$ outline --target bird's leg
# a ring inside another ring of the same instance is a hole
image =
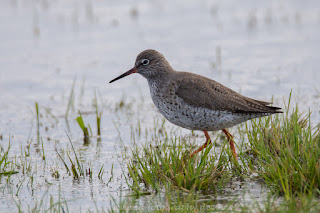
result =
[[[225,133],[230,144],[230,146],[234,159],[237,160],[237,156],[235,148],[235,143],[234,145],[233,136],[225,129],[223,129],[221,130]]]
[[[211,140],[209,135],[207,131],[203,131],[206,137],[206,141],[203,145],[193,152],[191,153],[190,157],[192,157],[196,154],[201,151],[205,148],[211,143]]]

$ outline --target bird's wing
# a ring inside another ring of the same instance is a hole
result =
[[[191,105],[199,107],[207,108],[213,110],[224,111],[228,111],[236,113],[277,113],[282,108],[267,106],[271,103],[262,101],[255,100],[244,96],[228,88],[217,82],[202,76],[190,73],[183,72],[183,73],[180,72],[176,78],[177,85],[176,94],[179,97],[185,102]]]

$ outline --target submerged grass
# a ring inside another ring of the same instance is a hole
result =
[[[69,97],[66,111],[65,116],[66,121],[68,118],[69,113],[70,109],[71,106],[74,98],[74,89],[76,81],[76,77],[73,82]]]
[[[42,195],[40,200],[35,200],[34,204],[33,205],[29,203],[26,205],[28,206],[23,209],[21,201],[18,201],[14,200],[15,203],[17,207],[17,209],[19,213],[28,212],[33,212],[31,213],[38,212],[70,212],[68,205],[69,201],[70,202],[74,200],[67,200],[61,196],[61,188],[59,185],[59,192],[58,200],[55,200],[53,196],[49,195],[49,191],[47,189]]]
[[[81,129],[82,129],[84,137],[84,144],[89,144],[90,140],[89,136],[89,132],[88,127],[90,128],[90,126],[86,127],[85,125],[81,114],[79,110],[79,115],[76,119],[77,122]]]
[[[252,205],[235,205],[235,207],[231,210],[230,208],[230,211],[235,212],[252,213],[250,212],[269,213],[300,213],[315,212],[319,212],[320,206],[320,205],[319,201],[314,199],[314,197],[309,195],[299,197],[292,197],[292,199],[288,200],[284,200],[284,201],[280,203],[276,200],[278,199],[270,194],[269,194],[267,198],[262,204],[255,201]]]
[[[40,117],[38,102],[35,102],[36,115],[37,125],[37,139],[39,145],[40,142]]]
[[[0,178],[4,175],[6,176],[18,173],[18,172],[13,169],[13,164],[11,160],[9,160],[9,157],[8,157],[10,149],[10,142],[6,150],[1,149],[3,148],[1,146],[0,159]]]
[[[201,195],[194,193],[180,193],[176,191],[166,191],[164,196],[162,197],[155,195],[146,202],[140,203],[133,197],[123,197],[120,191],[120,198],[118,199],[112,198],[108,212],[152,212],[156,213],[169,212],[188,212],[192,213],[205,212],[223,212],[246,213],[296,213],[319,212],[320,207],[320,203],[311,196],[305,196],[298,198],[293,198],[289,200],[285,200],[280,203],[277,198],[270,193],[263,201],[251,200],[253,201],[249,204],[241,202],[231,201],[222,205],[218,205],[218,200],[201,199]]]
[[[66,111],[65,116],[65,121],[69,132],[70,132],[70,128],[68,120],[69,110],[70,112],[70,107],[72,106],[74,99],[74,90],[76,81],[76,77],[73,82],[69,97]]]
[[[97,92],[95,92],[95,98],[94,102],[95,108],[96,117],[97,129],[97,135],[100,136],[101,134],[101,122],[102,110],[101,112],[102,107],[99,107],[98,102],[97,96]],[[100,95],[101,97],[101,94]]]
[[[306,114],[299,112],[298,107],[294,108],[291,114],[289,114],[290,98],[284,114],[272,117],[263,118],[252,122],[246,126],[250,150],[254,157],[251,166],[252,170],[255,165],[255,169],[269,187],[280,195],[284,195],[287,200],[290,200],[292,196],[303,196],[310,194],[320,195],[320,128],[311,128],[310,113]]]
[[[75,162],[72,160],[68,152],[67,155],[71,164],[71,166],[70,168],[64,159],[58,151],[56,148],[56,153],[63,163],[69,175],[73,174],[72,175],[74,179],[79,179],[80,177],[84,177],[85,175],[83,163],[81,163],[76,152],[72,143],[71,139],[67,133],[68,138],[72,148],[75,158]],[[85,174],[88,175],[88,173],[91,177],[92,175],[91,169],[90,168],[87,170],[90,172]]]

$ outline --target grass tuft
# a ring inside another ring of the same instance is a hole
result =
[[[290,102],[290,98],[285,112],[281,115],[272,116],[256,120],[246,124],[247,132],[249,143],[250,151],[253,155],[253,163],[256,167],[256,170],[265,181],[267,185],[280,195],[284,195],[287,200],[294,196],[300,196],[310,194],[320,195],[320,128],[311,128],[310,114],[300,113],[297,106],[294,108],[291,114],[289,114]]]
[[[144,145],[141,152],[138,148],[133,149],[132,154],[132,158],[128,165],[128,172],[133,184],[129,183],[129,187],[134,190],[137,194],[141,194],[144,189],[151,189],[158,193],[164,185],[168,186],[174,189],[178,189],[187,192],[194,191],[211,192],[215,193],[220,186],[227,182],[231,177],[230,173],[227,169],[229,162],[226,152],[221,151],[219,157],[213,149],[213,145],[211,144],[202,152],[190,159],[190,147],[184,142],[176,139],[170,141],[160,142],[153,145]]]

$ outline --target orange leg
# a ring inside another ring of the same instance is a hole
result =
[[[205,134],[206,138],[206,142],[200,147],[191,154],[190,157],[192,157],[197,154],[197,153],[201,151],[205,148],[211,143],[211,140],[209,135],[207,131],[203,131]]]
[[[237,160],[237,156],[235,148],[235,143],[234,145],[233,136],[225,129],[223,129],[221,130],[225,133],[230,144],[230,146],[234,159]]]

